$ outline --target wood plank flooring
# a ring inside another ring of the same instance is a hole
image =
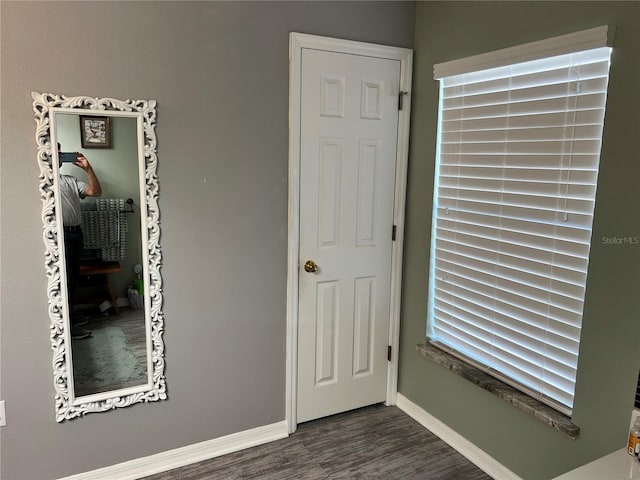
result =
[[[490,480],[490,477],[438,438],[397,408],[376,405],[301,424],[296,432],[288,438],[266,444],[148,477],[144,480],[195,480],[210,479],[233,480],[237,479],[284,480],[290,479],[303,480],[365,479],[370,480],[420,479],[437,480]]]

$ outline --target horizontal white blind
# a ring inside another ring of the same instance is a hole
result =
[[[476,362],[489,371],[568,414],[573,405],[579,343],[606,98],[611,48],[606,47],[442,78],[439,120],[437,171],[435,187],[428,334],[430,339]]]

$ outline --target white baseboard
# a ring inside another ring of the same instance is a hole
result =
[[[450,446],[456,450],[490,476],[497,480],[523,480],[507,468],[485,452],[439,420],[428,413],[423,409],[398,392],[396,406]]]
[[[66,477],[58,480],[112,480],[116,478],[120,480],[133,480],[216,457],[287,437],[288,433],[286,421],[280,422],[228,435],[211,440],[164,452],[91,471]]]

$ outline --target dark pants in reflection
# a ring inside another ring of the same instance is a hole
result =
[[[75,300],[75,293],[79,275],[81,257],[83,249],[83,234],[80,227],[69,228],[65,226],[64,237],[67,285],[68,297],[69,318],[72,318],[73,307]]]

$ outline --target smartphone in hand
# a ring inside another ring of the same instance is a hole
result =
[[[72,163],[76,162],[77,158],[77,154],[74,152],[59,152],[58,157],[59,155],[59,160],[64,163]]]

